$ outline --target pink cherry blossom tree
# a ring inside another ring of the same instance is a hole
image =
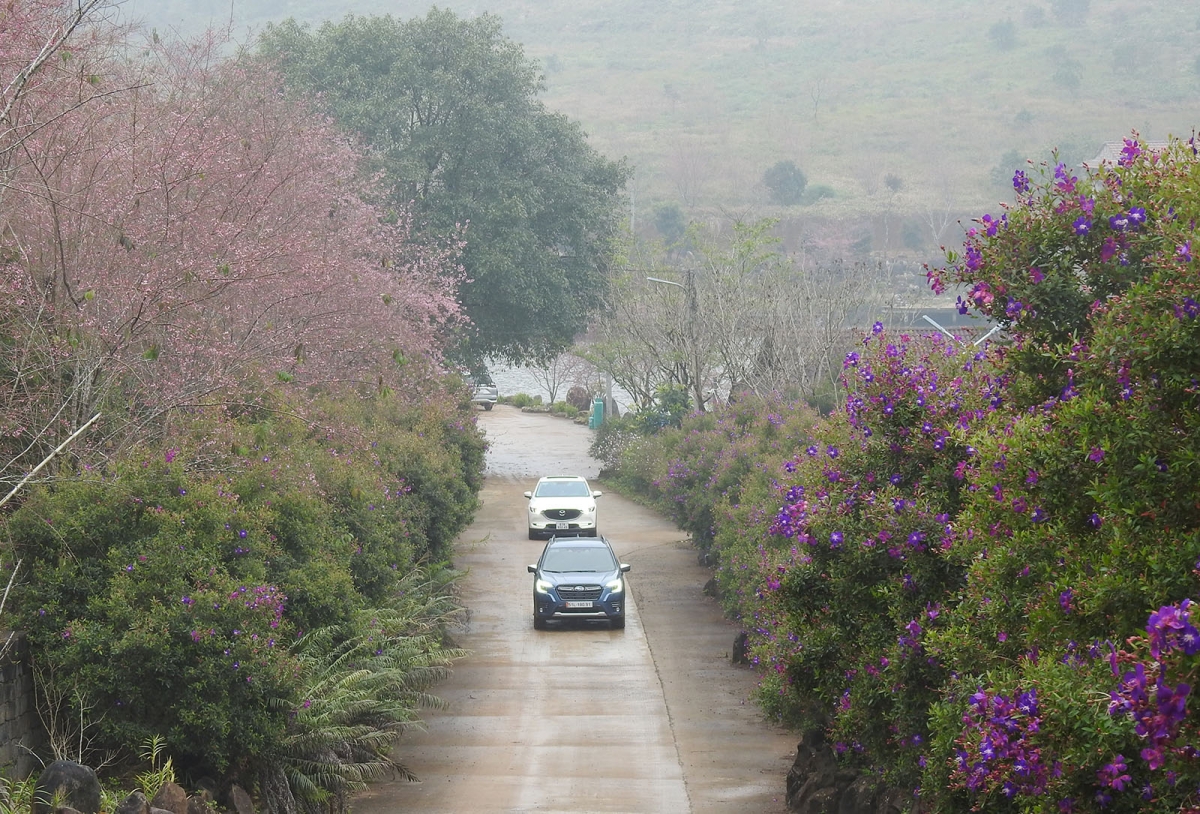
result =
[[[85,84],[72,96],[49,94],[69,109],[87,104],[96,95],[87,88],[92,75],[88,71],[101,43],[119,31],[111,23],[112,3],[108,0],[77,0],[73,4],[52,0],[13,0],[0,8],[0,201],[4,195],[17,150],[25,139],[53,121],[62,110],[46,109],[47,94],[41,93],[44,87],[69,79],[83,79]],[[84,58],[75,60],[77,41]]]
[[[301,103],[283,95],[273,74],[246,56],[221,59],[222,38],[212,34],[191,44],[153,44],[136,64],[103,60],[87,85],[97,93],[120,89],[86,108],[72,105],[77,83],[47,83],[37,89],[60,114],[16,141],[2,206],[5,289],[0,293],[5,379],[3,432],[30,455],[98,411],[105,411],[109,448],[156,430],[174,409],[233,400],[249,386],[293,383],[424,394],[434,383],[443,337],[459,323],[455,273],[459,246],[410,242],[407,213],[382,213],[367,202],[379,194],[360,175],[356,148]],[[37,427],[53,427],[39,444]]]

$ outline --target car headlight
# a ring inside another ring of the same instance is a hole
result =
[[[617,594],[623,592],[623,579],[619,577],[607,583],[606,587],[610,594]]]
[[[552,582],[540,578],[535,581],[535,588],[538,593],[547,594],[548,595],[553,586]]]
[[[585,508],[585,513],[590,514],[594,514],[596,511],[596,506],[597,505],[593,504]]]
[[[529,506],[529,512],[531,513],[535,513],[538,511],[532,503]]]

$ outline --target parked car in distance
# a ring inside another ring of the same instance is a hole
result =
[[[490,411],[498,401],[498,388],[490,379],[480,378],[478,379],[468,379],[468,383],[472,389],[472,403],[480,405],[486,410]]]
[[[598,533],[596,499],[603,495],[601,491],[592,491],[585,478],[578,476],[549,476],[540,478],[534,490],[525,492],[524,496],[528,499],[528,539],[537,539],[543,535],[551,536],[572,534],[595,537]]]
[[[544,630],[550,620],[608,620],[614,629],[623,629],[625,625],[626,599],[626,581],[624,575],[632,566],[619,562],[607,538],[552,537],[547,543],[538,562],[527,566],[527,570],[534,575],[533,598],[533,627]]]

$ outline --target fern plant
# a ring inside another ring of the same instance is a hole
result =
[[[272,814],[322,814],[345,811],[350,795],[365,789],[368,782],[394,773],[414,781],[412,772],[392,758],[389,752],[406,730],[423,727],[418,711],[444,708],[444,702],[427,690],[449,675],[451,663],[467,654],[461,649],[445,646],[444,633],[461,611],[450,592],[455,575],[445,570],[416,568],[403,581],[390,607],[364,610],[350,624],[316,630],[306,635],[295,647],[305,679],[301,700],[292,711],[288,730],[278,749],[264,760],[259,773],[259,789],[264,807]]]

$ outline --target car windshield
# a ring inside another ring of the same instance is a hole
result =
[[[551,549],[546,553],[542,567],[543,571],[558,573],[575,572],[607,572],[616,570],[617,564],[613,555],[609,549],[604,547],[559,547]]]
[[[591,495],[586,483],[581,481],[547,481],[539,484],[534,495],[540,497],[587,497]]]

